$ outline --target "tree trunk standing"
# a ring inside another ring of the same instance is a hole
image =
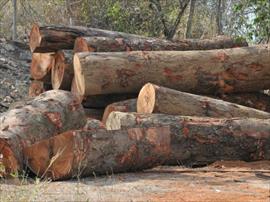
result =
[[[241,160],[245,161],[270,160],[270,119],[237,118],[227,119],[199,117],[188,117],[159,114],[140,114],[132,113],[112,112],[108,118],[106,125],[107,129],[117,130],[121,129],[142,127],[143,128],[153,127],[170,126],[171,130],[171,154],[166,159],[165,165],[179,165],[180,161],[182,165],[188,165],[188,166],[209,164],[219,160]]]
[[[186,34],[186,38],[192,38],[192,25],[194,13],[195,8],[196,0],[190,0],[190,8],[189,15],[187,23]]]
[[[202,94],[218,94],[240,92],[255,92],[264,89],[270,88],[270,66],[269,47],[267,46],[258,46],[220,50],[198,51],[178,51],[131,52],[109,53],[76,53],[74,57],[74,71],[73,93],[80,96],[120,93],[137,93],[145,83],[150,82],[180,91]]]
[[[86,122],[86,118],[82,107],[71,93],[63,91],[49,91],[42,94],[34,99],[29,101],[25,106],[16,108],[0,115],[0,164],[3,164],[7,175],[14,172],[22,171],[24,162],[24,159],[22,151],[25,147],[29,146],[39,141],[61,133],[68,130],[82,128]]]
[[[138,128],[115,131],[107,131],[103,129],[83,131],[84,130],[66,132],[48,140],[44,140],[25,149],[24,153],[28,160],[28,165],[33,172],[39,176],[50,178],[54,180],[63,179],[75,178],[100,174],[107,174],[132,171],[136,171],[153,167],[157,165],[161,165],[166,159],[170,153],[170,146],[171,136],[169,127],[146,128],[148,129]]]
[[[51,81],[53,89],[58,90],[56,89],[66,90],[70,91],[71,89],[72,81],[74,76],[73,61],[73,51],[67,50],[63,51],[57,51],[57,53],[55,55],[55,63],[53,67],[52,66],[51,77]]]
[[[114,111],[127,112],[135,112],[137,111],[136,106],[137,108],[137,99],[131,99],[127,100],[114,103],[111,104],[107,106],[104,112],[102,120],[103,123],[106,123],[106,121],[110,113]]]
[[[218,35],[222,35],[223,33],[222,18],[222,0],[218,0],[217,4],[216,19],[217,29],[217,33]]]
[[[13,27],[12,36],[12,40],[14,40],[14,42],[17,38],[17,0],[13,0]]]
[[[148,83],[141,90],[138,97],[137,104],[137,113],[158,113],[174,115],[191,116],[208,117],[229,118],[238,117],[270,119],[270,113],[269,113],[251,108],[221,100],[203,96],[182,92]]]

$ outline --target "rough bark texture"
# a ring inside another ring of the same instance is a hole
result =
[[[105,174],[140,170],[162,164],[170,153],[170,147],[171,137],[169,127],[157,127],[144,129],[140,128],[115,131],[107,131],[103,129],[92,131],[94,130],[84,131],[70,131],[59,135],[53,138],[39,142],[25,149],[24,153],[28,160],[28,164],[32,171],[36,174],[43,177],[45,176],[55,180],[60,179],[65,179],[75,177],[92,176],[98,174]]]
[[[30,35],[30,48],[32,52],[45,52],[61,50],[66,49],[73,49],[75,40],[78,37],[107,37],[112,39],[116,39],[118,38],[122,39],[127,40],[127,44],[131,39],[132,43],[129,44],[137,44],[136,47],[140,47],[141,46],[143,50],[147,50],[148,46],[152,46],[150,50],[177,50],[192,50],[189,44],[193,45],[198,42],[186,41],[178,41],[177,44],[172,42],[160,39],[154,38],[145,37],[136,35],[119,32],[91,28],[75,26],[63,27],[65,26],[50,26],[40,27],[37,25],[33,25]],[[224,48],[222,46],[228,47],[247,46],[247,43],[242,41],[226,38],[226,43],[223,39],[219,43],[223,46],[217,45],[212,47]],[[210,49],[206,43],[202,43],[206,46],[197,46],[196,49]],[[202,45],[200,42],[198,45]]]
[[[218,96],[214,97],[222,100],[230,102],[235,103],[249,107],[264,111],[269,112],[270,112],[270,96],[263,93],[257,92],[259,93],[245,93],[229,94],[225,94]]]
[[[270,54],[269,45],[259,46],[219,50],[199,51],[173,51],[137,52],[105,53],[76,53],[74,57],[74,70],[75,72],[73,93],[81,95],[89,95],[119,93],[137,93],[145,83],[150,82],[167,87],[182,91],[203,94],[209,94],[241,92],[251,92],[270,88]]]
[[[102,120],[103,115],[104,111],[104,108],[99,109],[91,108],[84,108],[86,116],[94,119]]]
[[[137,99],[131,99],[127,100],[114,103],[111,104],[106,107],[103,115],[102,122],[105,123],[110,113],[114,111],[127,112],[136,112],[137,110]]]
[[[57,53],[55,55],[55,64],[52,69],[51,74],[51,81],[53,89],[57,90],[58,89],[66,90],[70,91],[71,89],[72,81],[74,76],[73,63],[73,51],[69,51],[67,50],[65,51],[57,51]]]
[[[168,156],[166,164],[185,165],[205,165],[220,160],[234,160],[255,161],[265,159],[270,160],[270,119],[238,118],[223,119],[219,118],[208,118],[176,116],[160,114],[140,114],[132,113],[112,112],[107,120],[106,128],[115,130],[128,128],[141,127],[145,128],[150,127],[170,126],[172,135],[171,140],[171,155]]]
[[[40,80],[44,81],[44,78],[49,74],[51,70],[54,65],[55,61],[55,53],[33,53],[32,57],[32,61],[30,69],[31,76],[33,79]]]
[[[99,37],[78,37],[75,42],[74,47],[74,52],[110,52],[133,51],[154,51],[169,50],[174,51],[172,50],[178,51],[191,50],[195,49],[196,50],[207,50],[213,48],[213,49],[224,48],[229,48],[247,46],[248,44],[243,41],[238,41],[228,37],[224,37],[214,38],[211,40],[184,40],[177,42],[173,42],[165,40],[149,38],[131,38],[133,37],[127,38],[119,38],[103,37],[97,36]]]
[[[39,141],[53,136],[68,130],[82,128],[85,124],[86,120],[82,106],[78,102],[72,95],[71,93],[63,91],[48,91],[28,102],[25,106],[16,108],[0,115],[0,157],[1,155],[0,164],[4,165],[6,175],[12,172],[20,171],[23,167],[24,159],[22,152],[23,148]]]
[[[270,118],[270,113],[269,113],[251,108],[221,100],[203,96],[182,92],[148,83],[141,90],[138,97],[137,106],[137,113],[159,113],[175,115],[190,116],[211,117],[230,118],[235,117],[258,118]]]

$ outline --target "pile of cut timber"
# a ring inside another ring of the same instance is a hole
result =
[[[220,160],[242,160],[247,161],[270,160],[270,96],[261,92],[270,88],[270,47],[266,45],[249,47],[246,42],[222,36],[209,40],[192,40],[170,41],[118,32],[82,27],[42,26],[34,25],[30,35],[30,47],[32,54],[31,76],[34,80],[29,89],[31,99],[16,105],[0,118],[0,162],[5,166],[5,174],[23,170],[24,166],[29,167],[37,176],[50,178],[54,180],[85,176],[142,170],[159,165],[177,165],[181,163],[188,166],[201,166]]]

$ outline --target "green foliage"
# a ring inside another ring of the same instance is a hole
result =
[[[244,30],[245,33],[248,38],[256,42],[263,42],[261,41],[269,42],[270,36],[270,1],[268,0],[245,0],[235,5],[234,10],[239,16],[237,23],[236,29],[239,29]]]

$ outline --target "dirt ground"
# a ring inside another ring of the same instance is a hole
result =
[[[92,177],[67,181],[50,182],[44,181],[32,180],[32,182],[15,179],[11,180],[2,180],[0,184],[0,202],[13,201],[40,201],[44,202],[59,201],[102,201],[106,202],[135,201],[160,201],[209,202],[270,202],[270,161],[263,161],[250,163],[240,162],[218,162],[207,167],[194,169],[175,166],[172,167],[164,166],[142,172],[134,173],[116,174],[108,176]]]

